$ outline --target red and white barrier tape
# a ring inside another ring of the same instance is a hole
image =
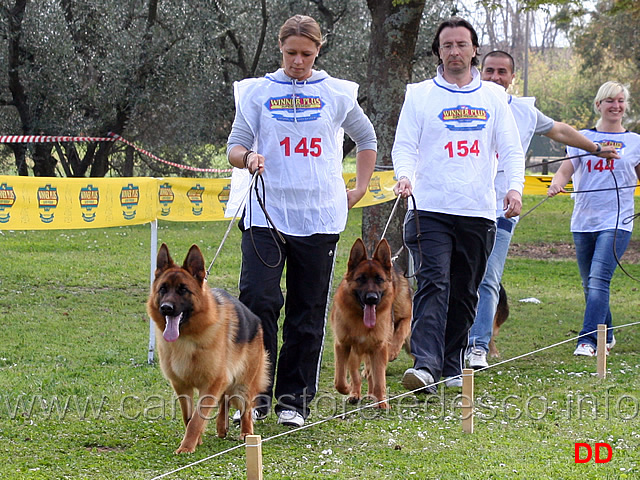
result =
[[[0,143],[46,143],[69,142],[87,142],[108,141],[113,142],[116,138],[96,137],[84,137],[62,136],[29,135],[4,135],[0,137]]]
[[[201,172],[220,173],[227,173],[232,171],[232,169],[199,168],[175,163],[164,160],[149,152],[140,148],[116,134],[110,132],[108,137],[85,137],[63,136],[29,135],[4,135],[0,136],[0,143],[47,143],[70,142],[100,142],[104,141],[109,142],[119,141],[134,148],[137,151],[153,159],[174,167],[186,170]]]

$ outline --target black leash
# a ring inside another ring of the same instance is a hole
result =
[[[623,273],[636,282],[640,282],[637,278],[628,273],[621,263],[617,253],[616,244],[617,235],[619,228],[620,215],[621,207],[620,194],[616,178],[612,168],[610,171],[614,181],[616,187],[617,209],[616,223],[614,231],[613,247],[613,253],[617,264],[620,268]],[[629,223],[636,217],[640,214],[634,214],[623,220],[623,224]]]
[[[420,262],[417,268],[414,269],[414,273],[412,275],[408,275],[408,264],[402,275],[406,278],[414,278],[416,275],[418,270],[422,265],[422,255],[421,246],[419,240],[421,237],[418,214],[416,203],[413,193],[409,197],[410,197],[413,203],[413,207],[414,217],[416,221],[416,225],[418,244],[418,253],[420,257]],[[383,231],[381,239],[385,238],[386,233],[392,218],[402,197],[398,195]],[[396,253],[394,257],[399,255],[403,248],[410,252],[410,249],[406,246],[404,231],[403,231],[402,241],[403,247]],[[404,224],[402,229],[404,230]]]
[[[534,210],[537,208],[550,198],[549,196],[545,196],[545,198],[538,203],[533,207],[525,213],[521,215],[519,220],[522,220]]]
[[[566,192],[571,194],[576,193],[576,194],[581,193],[590,193],[597,192],[614,190],[618,191],[623,189],[632,188],[636,188],[640,185],[633,185],[618,187],[616,182],[616,187],[604,188],[599,189],[583,190],[570,190]]]
[[[256,199],[267,220],[267,224],[272,226],[267,228],[278,250],[279,257],[277,262],[272,265],[267,263],[260,254],[254,238],[252,221],[251,196],[251,187],[249,190],[248,211],[249,209],[249,230],[250,236],[255,253],[261,262],[268,268],[277,268],[283,260],[283,254],[278,241],[279,239],[282,244],[286,244],[286,240],[277,228],[267,211],[266,206],[266,193],[264,181],[261,175],[257,175],[258,181],[255,182],[254,187]],[[258,187],[259,182],[262,188],[262,198],[261,196]]]
[[[418,250],[418,254],[420,261],[417,267],[414,267],[414,272],[412,275],[408,275],[408,265],[403,275],[406,278],[414,278],[417,276],[417,272],[421,269],[422,265],[422,252],[420,240],[422,236],[420,229],[419,219],[417,207],[415,198],[412,193],[409,197],[412,201],[413,205],[413,211],[414,217],[416,224],[416,234]],[[405,232],[403,232],[403,247],[410,251],[406,244],[405,239]]]
[[[529,165],[525,168],[535,168],[549,165],[554,163],[563,162],[563,161],[588,156],[594,156],[594,154],[592,153],[584,153],[586,154],[581,154],[577,155],[564,157],[559,159],[549,161],[545,161],[541,163],[537,164]]]
[[[640,282],[640,280],[628,273],[621,263],[617,254],[616,245],[617,233],[619,229],[620,215],[621,211],[620,190],[630,188],[637,188],[639,185],[618,186],[617,179],[612,169],[610,169],[615,185],[615,187],[583,190],[568,190],[567,193],[576,194],[599,192],[616,190],[617,207],[616,224],[614,229],[613,252],[617,264],[623,273],[636,282]],[[631,222],[636,218],[640,216],[640,212],[626,218],[621,222],[625,225]],[[532,211],[546,201],[549,197],[547,197],[519,218],[522,219]],[[566,157],[569,158],[576,158],[574,157]]]

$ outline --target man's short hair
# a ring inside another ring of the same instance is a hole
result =
[[[492,57],[506,58],[509,60],[511,67],[511,74],[515,73],[515,63],[514,59],[508,52],[500,50],[495,50],[488,53],[484,56],[484,60],[485,59]]]
[[[479,45],[478,36],[472,25],[467,21],[459,17],[454,16],[443,22],[438,27],[432,45],[432,52],[439,60],[438,64],[442,64],[442,60],[440,57],[440,47],[439,36],[445,28],[451,28],[464,27],[470,31],[472,44],[476,49],[476,54],[478,54]],[[479,63],[477,55],[472,58],[471,63],[472,66],[478,66]]]

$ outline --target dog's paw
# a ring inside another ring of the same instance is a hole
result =
[[[386,400],[379,401],[379,399],[374,395],[370,392],[368,392],[367,396],[364,398],[368,401],[369,401],[376,404],[375,405],[371,405],[372,408],[375,408],[389,410],[391,409],[391,407],[387,402]]]
[[[347,398],[347,402],[350,404],[357,404],[360,402],[361,398],[360,396],[356,395],[351,395]]]
[[[185,447],[181,445],[174,453],[176,454],[189,453],[194,453],[196,449],[195,446],[191,447]]]

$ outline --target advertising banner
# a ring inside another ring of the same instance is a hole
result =
[[[75,178],[0,176],[0,230],[78,229],[110,227],[148,223],[156,219],[179,222],[224,220],[231,187],[231,178],[213,179],[173,177],[168,178],[131,177],[127,178]],[[392,189],[395,184],[394,172],[374,172],[366,194],[355,207],[359,208],[396,200]],[[524,194],[545,195],[552,176],[526,176]],[[344,174],[346,189],[355,186],[355,174]]]

